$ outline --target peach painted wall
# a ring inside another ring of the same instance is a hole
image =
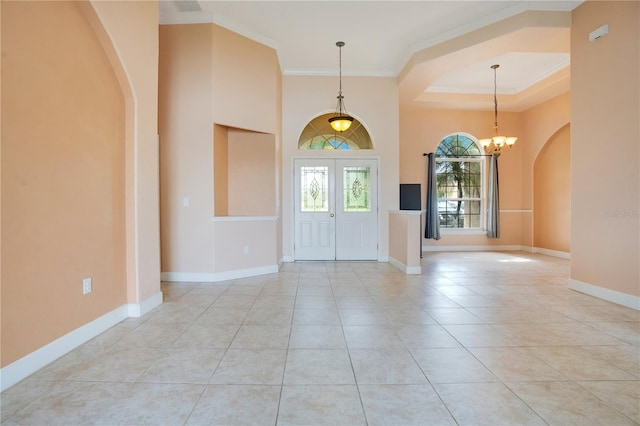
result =
[[[73,2],[2,2],[2,222],[2,367],[9,364],[69,332],[126,303],[125,234],[125,104],[117,77],[97,37],[78,5]],[[93,292],[82,296],[82,280],[87,277],[93,278]]]
[[[228,189],[229,205],[228,214],[232,216],[274,216],[276,212],[276,180],[275,137],[271,134],[245,131],[237,129],[229,129],[228,160]]]
[[[572,110],[571,115],[571,160],[572,164],[571,185],[572,224],[571,245],[572,252],[571,271],[572,280],[634,296],[640,296],[640,154],[640,3],[586,1],[572,12],[571,59]],[[591,44],[588,40],[588,34],[606,23],[609,27],[609,33]]]
[[[126,144],[125,159],[126,163],[127,295],[128,303],[141,303],[160,293],[159,187],[157,122],[158,109],[158,1],[143,1],[102,1],[78,2],[84,9],[89,3],[100,21],[100,25],[94,25],[94,30],[99,37],[106,33],[108,40],[102,37],[102,43],[114,66],[121,85],[125,89],[125,101],[127,105]]]
[[[228,147],[228,135],[229,127],[218,125],[214,125],[214,198],[215,208],[214,210],[215,216],[229,216],[228,200],[229,196],[228,169],[229,160]]]
[[[214,255],[216,266],[216,272],[225,272],[276,265],[278,261],[275,246],[278,237],[276,233],[278,223],[274,220],[242,220],[240,221],[226,221],[214,222],[214,233],[216,237],[214,241]]]
[[[226,126],[275,135],[275,144],[280,140],[277,136],[280,95],[278,83],[280,72],[276,54],[274,50],[212,24],[160,25],[160,52],[159,89],[160,93],[159,124],[161,143],[161,208],[162,270],[166,272],[205,273],[228,270],[223,259],[217,259],[216,247],[232,242],[220,229],[229,225],[225,222],[210,222],[218,206],[214,200],[214,190],[230,192],[234,182],[221,183],[219,187],[215,181],[217,173],[213,166],[221,160],[214,157],[215,137],[229,138],[227,162],[233,157],[231,136]],[[247,263],[243,268],[254,267],[252,261],[245,257]],[[189,198],[190,206],[184,207],[183,198]],[[271,250],[275,258],[276,244],[274,239]],[[231,213],[232,204],[227,204],[227,213]],[[271,200],[271,205],[277,205],[277,200]],[[219,212],[226,210],[221,203]],[[275,198],[275,187],[270,191]]]
[[[570,145],[570,128],[567,124],[555,134],[544,147],[534,164],[534,247],[552,250],[566,253],[570,253],[571,221],[571,197],[570,190],[571,186],[570,177],[571,172]]]
[[[533,213],[534,203],[533,199],[534,183],[534,163],[547,142],[561,129],[569,124],[571,116],[571,94],[567,92],[522,113],[522,135],[520,140],[522,152],[521,166],[522,180],[522,209],[528,212],[522,215],[522,247],[534,247],[533,233],[534,235]]]
[[[389,210],[397,210],[399,201],[398,124],[398,92],[395,78],[355,77],[343,77],[343,93],[348,112],[366,126],[372,139],[375,149],[371,150],[345,151],[336,152],[332,150],[298,150],[298,142],[300,134],[309,121],[319,115],[334,111],[338,86],[338,77],[298,76],[283,76],[283,137],[282,141],[283,175],[283,255],[285,259],[293,259],[293,158],[362,157],[379,158],[379,207],[380,211],[379,234],[379,259],[386,260],[388,256],[388,235],[389,231],[388,214]],[[343,54],[345,59],[350,53],[344,49]]]
[[[472,135],[479,139],[492,133],[493,111],[477,111],[414,109],[402,108],[400,114],[400,183],[420,183],[422,187],[422,205],[425,209],[426,167],[426,160],[422,153],[434,152],[441,140],[449,134],[460,132]],[[522,217],[528,213],[522,213],[522,191],[521,162],[523,147],[527,139],[521,137],[516,145],[509,151],[500,156],[499,163],[500,183],[501,239],[488,239],[484,233],[480,235],[457,235],[441,230],[441,240],[423,239],[423,247],[454,246],[520,246],[522,241]],[[522,135],[521,115],[517,113],[500,112],[499,122],[502,133],[512,135]],[[509,209],[516,212],[503,212]]]
[[[210,220],[214,210],[213,197],[213,163],[212,72],[211,50],[212,46],[212,26],[208,24],[160,26],[159,95],[159,124],[160,142],[162,271],[197,272],[207,272],[213,270],[213,251],[211,239]],[[183,205],[186,197],[188,205]]]
[[[389,244],[389,257],[398,261],[402,264],[408,267],[420,267],[420,254],[421,250],[420,241],[420,214],[390,213],[389,218],[389,233],[390,237]]]

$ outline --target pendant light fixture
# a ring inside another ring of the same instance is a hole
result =
[[[335,131],[340,132],[346,131],[351,126],[353,119],[346,111],[343,100],[344,98],[342,94],[341,69],[341,49],[346,44],[342,41],[338,41],[335,45],[339,47],[339,90],[337,98],[338,100],[337,104],[336,111],[332,117],[328,120],[331,126]]]
[[[498,113],[497,90],[497,74],[496,70],[500,65],[496,64],[491,66],[494,71],[494,119],[495,117],[494,126],[494,135],[492,138],[482,139],[478,141],[484,148],[486,152],[490,154],[500,152],[504,146],[508,151],[516,142],[518,137],[507,137],[499,135],[498,126],[498,119],[497,117]]]

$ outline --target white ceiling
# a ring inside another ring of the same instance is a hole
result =
[[[419,66],[413,67],[412,58],[453,40],[529,11],[546,11],[569,12],[582,1],[555,0],[517,1],[419,1],[346,1],[312,0],[276,1],[160,0],[160,24],[195,23],[215,23],[273,48],[277,50],[282,72],[286,75],[338,75],[338,49],[335,44],[339,39],[346,43],[342,50],[342,72],[344,76],[360,76],[411,77],[412,85],[407,84],[401,101],[432,107],[453,108],[492,109],[492,97],[484,102],[452,95],[447,103],[441,95],[435,103],[433,94],[493,94],[494,86],[492,63],[500,64],[497,74],[498,92],[511,95],[526,93],[528,89],[569,66],[568,28],[559,28],[550,36],[549,28],[540,28],[545,33],[539,37],[531,31],[524,36],[512,38],[512,48],[502,49],[493,56],[477,53],[492,46],[487,40],[474,46],[461,46],[468,58],[479,57],[476,61],[458,60],[459,65],[447,65],[437,75],[420,71]],[[556,91],[546,90],[547,96],[534,96],[536,104],[569,89],[567,84],[555,83]],[[530,107],[532,103],[526,96],[512,96],[511,111]],[[539,46],[550,37],[567,47],[559,49],[549,42],[547,51]]]

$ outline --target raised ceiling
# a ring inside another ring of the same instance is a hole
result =
[[[377,76],[398,78],[401,104],[408,106],[442,108],[493,109],[493,72],[489,66],[499,63],[497,83],[501,109],[521,111],[568,90],[569,42],[570,11],[581,1],[288,1],[160,1],[160,24],[195,23],[215,23],[273,48],[277,50],[282,72],[286,75],[338,75],[338,49],[334,43],[339,40],[346,41],[342,57],[343,76]]]

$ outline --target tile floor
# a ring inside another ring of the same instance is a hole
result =
[[[510,253],[425,253],[422,276],[406,276],[387,263],[285,263],[277,274],[219,283],[162,283],[165,303],[141,319],[128,319],[2,393],[2,424],[54,425],[115,424],[198,425],[202,424],[423,425],[470,424],[509,425],[516,424],[623,425],[640,423],[640,312],[566,289],[569,261],[514,251]]]

